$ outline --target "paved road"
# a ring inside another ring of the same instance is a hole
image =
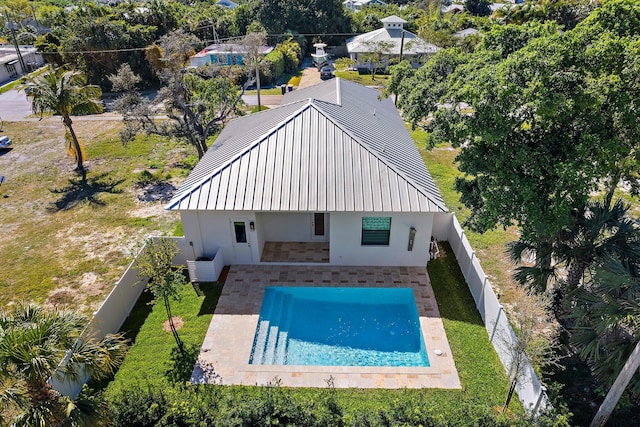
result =
[[[0,118],[5,121],[17,121],[22,120],[32,115],[31,102],[27,100],[25,93],[22,91],[18,92],[15,88],[0,95]]]
[[[0,120],[10,121],[38,120],[38,117],[33,116],[30,102],[23,91],[19,91],[12,89],[0,95]],[[303,74],[299,88],[310,86],[321,82],[320,74],[315,67],[311,65],[303,69]],[[270,108],[274,108],[280,105],[282,95],[261,95],[261,99],[262,103]],[[86,120],[120,120],[121,118],[118,114],[112,113],[107,113],[99,115],[78,117],[75,119]],[[244,95],[243,100],[249,105],[257,105],[257,96],[253,95]]]

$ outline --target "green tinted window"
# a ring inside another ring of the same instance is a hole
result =
[[[391,221],[391,217],[363,217],[362,222],[362,236],[361,245],[383,245],[388,246],[389,244]]]

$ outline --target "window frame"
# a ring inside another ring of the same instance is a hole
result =
[[[390,246],[390,237],[392,218],[391,216],[363,216],[361,224],[361,246],[377,246],[386,247]],[[372,228],[371,222],[375,221],[379,223],[385,220],[388,220],[388,224],[387,228]],[[368,220],[369,224],[365,224]]]

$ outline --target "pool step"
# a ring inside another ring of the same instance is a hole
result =
[[[273,352],[275,348],[275,344],[272,338],[273,334],[277,332],[277,326],[273,323],[273,318],[279,311],[282,304],[283,296],[282,292],[276,290],[272,290],[274,295],[271,310],[269,316],[266,320],[266,332],[264,342],[261,343],[263,348],[262,357],[258,359],[260,364],[270,364],[269,361],[272,357]]]
[[[276,350],[272,364],[276,364],[281,365],[286,363],[287,343],[288,335],[291,323],[294,303],[293,297],[289,295],[282,307],[282,311],[279,324],[277,339]]]
[[[266,339],[265,348],[262,359],[262,364],[275,364],[277,346],[278,344],[278,338],[280,334],[280,326],[286,313],[286,310],[291,300],[291,296],[282,292],[278,292],[279,295],[276,299],[277,303],[272,312],[272,318],[270,321],[268,331],[268,335]]]
[[[270,320],[273,315],[281,304],[282,293],[276,290],[270,288],[266,288],[264,296],[263,305],[266,304],[269,310],[264,313],[261,313],[254,342],[250,363],[255,364],[263,364],[263,361],[270,329]]]

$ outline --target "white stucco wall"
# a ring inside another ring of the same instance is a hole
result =
[[[390,215],[375,213],[333,213],[328,214],[326,223],[330,244],[330,263],[336,265],[377,265],[400,266],[425,266],[428,259],[428,250],[433,224],[433,214],[394,214]],[[213,256],[219,250],[223,251],[224,260],[226,265],[242,263],[237,258],[231,223],[235,220],[244,220],[255,223],[255,231],[250,231],[247,227],[247,238],[251,248],[252,263],[259,263],[264,241],[314,241],[311,237],[311,213],[263,213],[241,212],[208,212],[182,211],[181,215],[186,243],[192,242],[195,256]],[[390,246],[361,246],[363,216],[391,216]],[[411,227],[417,228],[412,252],[408,250],[409,232]]]
[[[263,241],[282,242],[296,242],[329,241],[330,220],[331,216],[330,214],[325,215],[325,228],[326,238],[319,237],[313,235],[313,213],[305,212],[264,212],[256,214],[261,226]]]
[[[235,264],[239,263],[234,250],[234,238],[232,230],[232,221],[243,220],[256,223],[256,218],[253,212],[207,212],[181,211],[184,234],[187,242],[193,242],[195,256],[213,256],[219,250],[223,251],[225,265]],[[247,228],[247,240],[251,247],[252,257],[252,263],[257,263],[259,259],[261,246],[258,231],[260,226],[256,224],[256,231],[252,231]]]
[[[331,213],[330,243],[330,263],[336,265],[371,265],[394,266],[425,266],[428,259],[428,253],[433,221],[433,214],[393,214],[389,215],[376,213]],[[389,246],[361,246],[362,220],[363,216],[392,216]],[[411,227],[416,227],[416,234],[412,252],[408,250],[409,231]]]
[[[311,241],[311,214],[307,213],[294,213],[290,212],[274,213],[269,212],[257,214],[262,218],[263,236],[266,241],[283,242],[306,242]]]

